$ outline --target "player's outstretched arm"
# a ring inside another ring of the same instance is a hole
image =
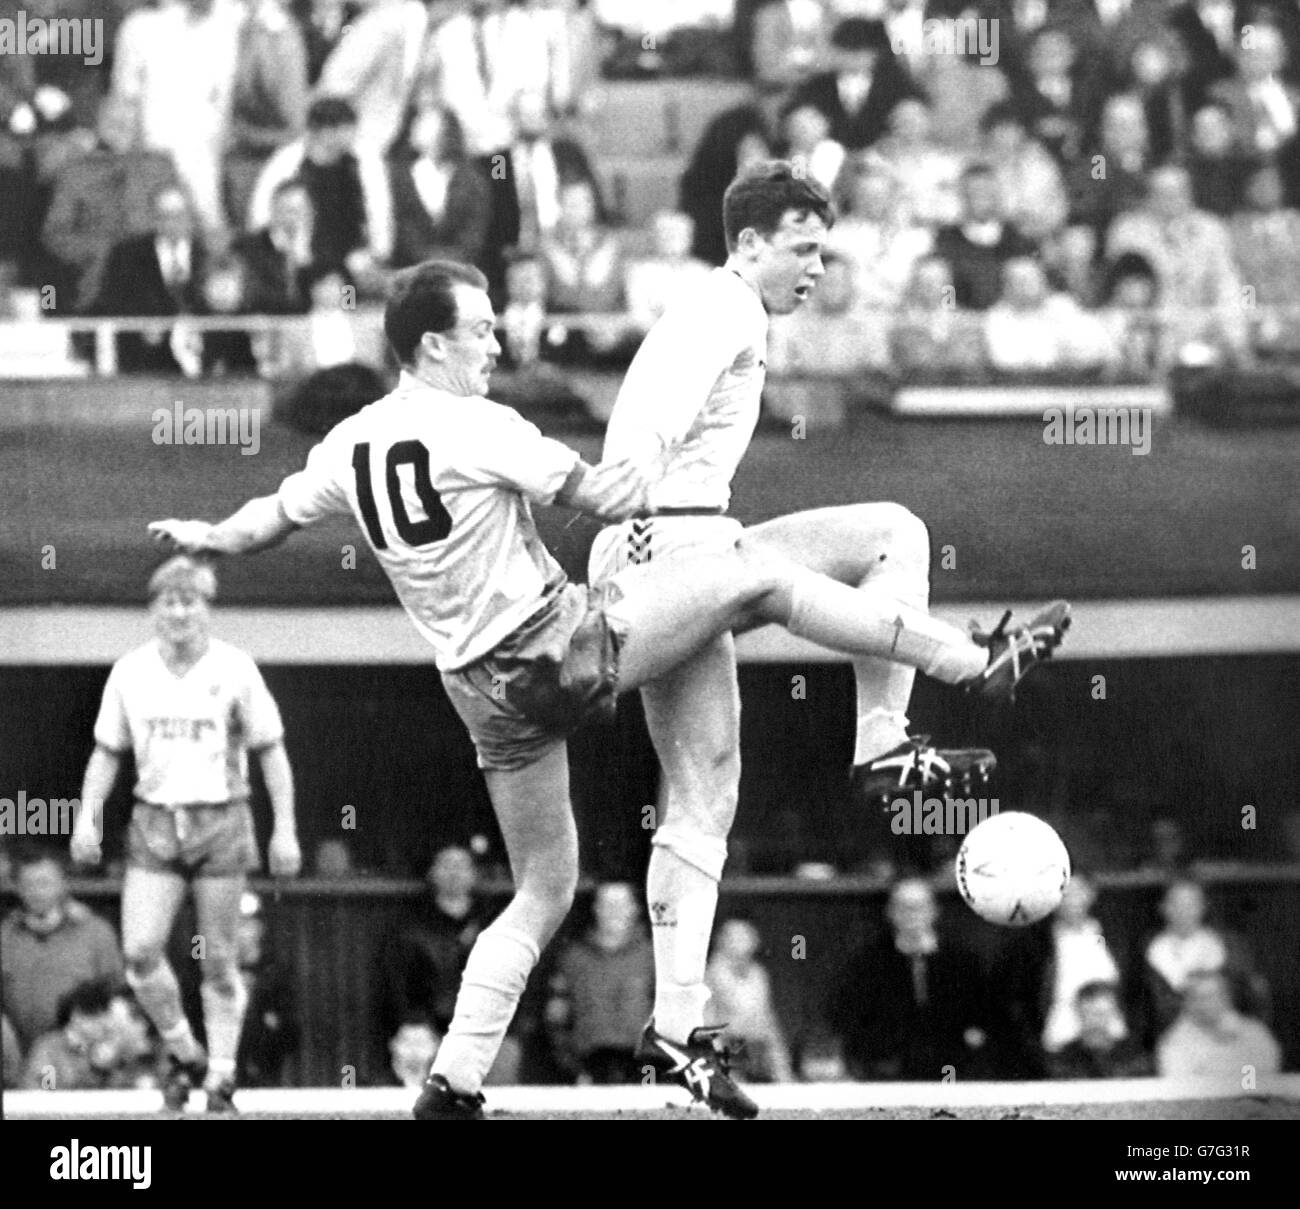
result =
[[[250,500],[228,518],[214,525],[204,521],[171,519],[149,523],[148,529],[154,540],[167,549],[193,554],[234,554],[258,551],[278,544],[299,527],[285,515],[277,494]]]
[[[269,847],[269,868],[273,877],[294,877],[300,872],[302,860],[296,833],[295,802],[292,771],[283,742],[277,742],[259,751],[259,761],[272,806],[274,822]]]
[[[121,762],[120,756],[97,743],[90,756],[84,776],[80,801],[81,807],[76,816],[69,852],[75,864],[98,865],[102,858],[102,835],[106,803],[116,781]]]
[[[620,521],[645,509],[649,480],[642,466],[630,460],[603,462],[593,466],[579,460],[553,502],[575,508],[603,520]]]

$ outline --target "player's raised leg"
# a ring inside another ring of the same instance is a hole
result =
[[[190,1089],[203,1081],[207,1060],[182,1010],[180,991],[174,971],[166,957],[166,945],[187,884],[178,874],[128,865],[124,877],[122,896],[122,932],[127,981],[139,1003],[162,1037],[171,1065],[164,1091],[164,1106],[174,1111],[183,1111]]]
[[[244,876],[199,877],[194,878],[193,887],[199,933],[204,942],[200,960],[202,982],[200,989],[208,1047],[208,1068],[205,1084],[208,1111],[218,1113],[236,1112],[232,1099],[235,1087],[236,1061],[248,996],[238,963],[237,939],[241,897],[246,887]]]
[[[510,860],[515,892],[509,904],[475,942],[464,971],[453,1018],[413,1112],[418,1119],[470,1119],[482,1116],[481,1086],[496,1057],[539,953],[557,930],[572,904],[578,877],[578,839],[570,805],[567,746],[558,740],[537,760],[517,770],[485,770],[485,779]]]

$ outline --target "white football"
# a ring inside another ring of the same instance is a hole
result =
[[[992,815],[975,826],[966,837],[956,858],[956,879],[961,894],[969,906],[985,920],[1004,926],[1025,926],[1043,919],[1059,906],[1071,875],[1068,851],[1055,830],[1043,820],[1023,812],[1009,811]]]

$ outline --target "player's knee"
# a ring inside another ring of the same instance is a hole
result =
[[[237,994],[240,983],[240,976],[237,962],[232,958],[224,956],[208,956],[201,961],[203,984],[216,994],[232,998]]]
[[[131,979],[144,979],[154,972],[164,960],[164,950],[161,944],[133,940],[125,945],[123,955],[127,973]]]
[[[925,558],[928,564],[930,544],[928,526],[917,515],[901,504],[891,502],[875,506],[879,509],[879,521],[885,537],[887,547],[902,552],[914,553]]]

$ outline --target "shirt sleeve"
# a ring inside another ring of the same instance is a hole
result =
[[[543,436],[537,427],[516,414],[498,426],[494,425],[473,440],[460,469],[467,481],[477,484],[494,484],[513,488],[537,503],[550,504],[579,461],[580,454],[558,441]]]
[[[248,657],[244,670],[245,682],[240,693],[239,700],[246,741],[249,748],[255,750],[271,746],[283,740],[283,726],[279,710],[256,664]]]
[[[97,745],[118,754],[124,754],[131,749],[132,741],[126,710],[121,691],[121,677],[120,665],[115,664],[111,670],[103,692],[100,708],[94,728],[94,739]]]
[[[338,443],[327,438],[311,450],[304,469],[286,478],[279,487],[278,498],[281,506],[289,520],[300,526],[309,525],[331,514],[348,513],[350,509],[347,493],[340,480],[340,461]]]

